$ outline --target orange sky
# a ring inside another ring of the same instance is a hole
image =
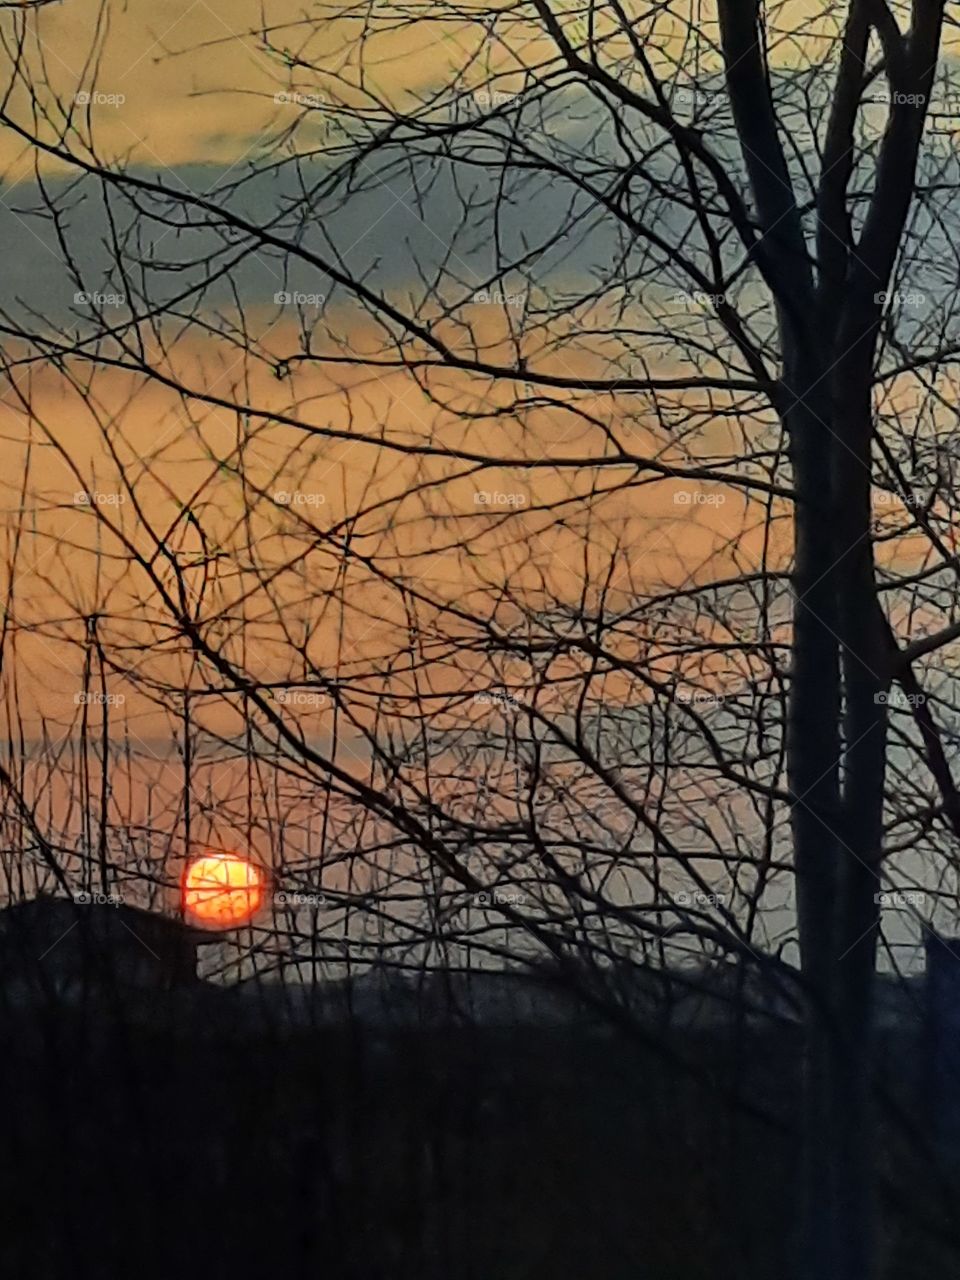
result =
[[[280,123],[289,122],[297,108],[274,100],[277,93],[319,94],[370,111],[378,98],[409,109],[420,95],[470,64],[468,83],[480,88],[495,74],[499,89],[519,88],[522,69],[549,52],[530,26],[502,25],[499,40],[485,43],[481,26],[463,18],[472,5],[458,5],[456,19],[399,24],[385,5],[383,15],[339,1],[312,6],[310,30],[302,22],[303,5],[291,0],[166,0],[161,7],[152,0],[68,0],[29,12],[26,51],[36,79],[49,85],[48,107],[56,96],[65,104],[78,92],[105,95],[89,104],[99,154],[107,159],[124,157],[157,169],[187,164],[231,164],[258,151]],[[788,0],[771,6],[770,30],[781,33],[773,52],[785,61],[796,60],[799,40],[808,39],[807,50],[820,48],[816,20],[824,14],[820,0]],[[712,6],[683,0],[661,13],[658,28],[664,52],[663,75],[670,79],[670,58],[683,49],[690,56],[686,16],[692,9],[709,18],[699,56],[711,66]],[[14,138],[0,140],[0,161],[8,181],[31,172],[32,162]],[[362,60],[357,38],[361,15],[369,30]],[[286,66],[285,53],[309,66]],[[26,109],[22,87],[13,108]],[[491,11],[490,4],[476,3],[478,15]],[[557,12],[579,7],[557,3]],[[620,40],[609,52],[626,51]]]
[[[119,544],[75,495],[91,490],[100,509],[149,554],[150,541],[133,499],[158,531],[170,526],[184,502],[199,511],[207,538],[235,552],[249,542],[262,569],[280,566],[302,544],[310,522],[319,531],[377,504],[351,531],[355,546],[442,600],[467,599],[503,579],[515,590],[547,584],[559,598],[576,599],[585,569],[592,581],[614,557],[624,597],[706,576],[757,568],[762,548],[757,516],[731,491],[720,504],[678,504],[672,482],[628,489],[591,504],[596,516],[587,532],[583,499],[593,486],[626,481],[630,472],[596,474],[503,467],[466,477],[462,462],[409,458],[351,439],[311,441],[289,429],[261,426],[245,455],[247,491],[236,473],[236,415],[180,401],[165,391],[108,371],[98,376],[94,406],[86,406],[49,371],[34,379],[34,426],[11,408],[3,414],[2,501],[11,522],[20,506],[19,484],[29,439],[33,531],[22,541],[13,570],[20,616],[43,624],[42,634],[23,639],[19,660],[26,714],[73,715],[80,652],[75,619],[97,608],[129,620],[131,638],[143,639],[143,618],[160,623],[145,573],[123,561]],[[355,20],[335,4],[321,9],[331,20],[307,37],[297,21],[302,8],[295,0],[274,0],[265,7],[273,53],[253,34],[261,20],[260,0],[110,3],[97,33],[98,0],[69,0],[30,15],[30,58],[64,102],[78,91],[105,95],[90,107],[98,153],[153,167],[175,186],[177,165],[239,165],[297,109],[274,100],[276,93],[317,92],[364,107]],[[339,426],[348,436],[382,431],[405,445],[439,441],[518,459],[604,455],[603,433],[552,408],[481,420],[469,429],[437,409],[407,375],[327,374],[309,367],[282,385],[260,368],[236,367],[222,383],[225,392],[247,379],[243,394],[264,410],[293,408],[304,421]],[[355,565],[347,609],[321,609],[313,598],[338,588],[338,554],[322,548],[281,575],[275,599],[248,603],[246,633],[259,648],[250,668],[281,680],[292,673],[290,647],[277,641],[278,612],[310,632],[315,660],[343,629],[345,650],[374,668],[387,657],[405,621],[401,594],[376,585]],[[481,48],[478,30],[421,24],[374,40],[363,68],[368,89],[396,102],[422,90]],[[579,403],[610,423],[640,453],[653,441],[640,407],[628,399],[604,403],[580,396]],[[447,376],[447,398],[476,410],[507,402],[508,387]],[[180,345],[199,385],[224,371],[213,340]],[[475,331],[492,352],[503,337],[495,311],[473,307]],[[511,71],[511,50],[486,51],[471,83]],[[0,153],[8,181],[31,170],[22,149],[7,136]],[[125,714],[137,714],[146,738],[163,731],[162,717],[131,696]],[[276,354],[296,347],[293,321],[277,323],[267,345]],[[783,8],[780,26],[797,27],[820,7],[796,2]],[[221,602],[233,601],[249,584],[242,574],[224,571]],[[785,565],[790,542],[783,523],[774,530],[773,563]],[[692,447],[727,452],[731,446],[717,426]],[[105,440],[114,444],[135,491],[131,495],[119,482]],[[470,557],[444,548],[459,529],[474,538]],[[477,503],[477,492],[515,495],[516,508]],[[537,508],[575,497],[561,525]],[[284,65],[283,48],[320,67],[317,73]],[[176,532],[185,555],[202,553],[183,522]],[[354,343],[364,336],[358,317],[344,311],[342,323]],[[563,358],[583,370],[592,362],[583,345]],[[269,497],[279,491],[305,500],[279,505]],[[257,489],[267,496],[244,525]],[[403,498],[413,484],[432,486],[415,497]],[[659,460],[678,462],[681,454],[667,449]],[[147,654],[145,664],[169,657]]]

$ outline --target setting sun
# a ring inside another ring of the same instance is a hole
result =
[[[204,924],[224,926],[236,925],[251,920],[264,901],[265,873],[254,863],[236,854],[224,852],[211,852],[194,859],[187,867],[183,882],[183,906],[186,913]]]

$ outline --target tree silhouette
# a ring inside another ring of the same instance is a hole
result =
[[[802,1009],[806,1035],[801,1276],[859,1280],[877,1273],[873,991],[886,893],[896,928],[949,909],[960,805],[949,762],[955,693],[954,404],[958,341],[953,88],[943,50],[944,3],[853,0],[817,11],[751,0],[653,6],[540,0],[500,8],[411,1],[262,25],[244,38],[257,63],[238,93],[262,96],[268,123],[241,160],[184,177],[117,143],[118,92],[92,56],[84,83],[63,89],[48,79],[40,12],[8,19],[9,86],[0,119],[37,167],[21,217],[64,263],[60,306],[10,297],[1,314],[10,429],[26,460],[9,554],[4,654],[55,652],[79,681],[79,725],[60,723],[85,827],[74,846],[74,813],[43,835],[45,861],[76,876],[162,884],[192,842],[241,838],[273,861],[292,898],[255,961],[313,971],[334,959],[448,967],[519,960],[558,976],[613,1019],[632,1021],[638,970],[734,960],[743,1000],[755,979]],[[13,827],[34,851],[43,826],[34,764],[21,749],[4,776]],[[139,813],[150,756],[164,740],[180,745],[156,804]],[[127,751],[126,816],[107,782],[114,741]],[[148,846],[132,864],[120,835]]]

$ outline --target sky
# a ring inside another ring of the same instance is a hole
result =
[[[364,721],[381,691],[409,693],[419,677],[397,668],[400,647],[417,643],[440,655],[426,682],[431,696],[468,695],[479,683],[523,685],[523,669],[482,670],[477,632],[458,648],[456,625],[437,611],[503,596],[501,620],[518,625],[509,597],[526,591],[560,614],[602,584],[612,611],[649,592],[787,565],[792,541],[783,503],[765,545],[760,506],[731,491],[631,475],[628,489],[584,466],[562,472],[520,464],[600,455],[606,429],[665,466],[689,457],[737,462],[743,441],[776,442],[769,413],[744,437],[719,418],[729,406],[720,395],[675,400],[669,408],[697,412],[688,436],[655,427],[652,405],[635,397],[576,397],[591,422],[564,412],[565,392],[549,407],[511,405],[512,389],[467,375],[435,374],[421,386],[405,372],[329,365],[279,369],[311,337],[323,354],[383,352],[386,331],[323,268],[261,250],[206,288],[191,324],[158,323],[156,368],[265,411],[253,420],[110,367],[111,339],[98,347],[106,362],[76,387],[43,363],[21,372],[20,394],[0,399],[0,560],[23,630],[0,676],[7,724],[19,717],[35,759],[24,772],[50,826],[77,827],[76,761],[39,748],[76,731],[91,675],[83,618],[105,613],[102,636],[140,681],[190,681],[144,564],[132,564],[131,549],[153,565],[152,527],[187,564],[186,586],[231,614],[216,642],[267,684],[297,677],[299,649],[319,671],[345,681]],[[454,76],[462,77],[457,121],[490,106],[489,92],[518,93],[546,45],[517,30],[495,41],[464,21],[398,24],[390,6],[373,7],[384,30],[361,46],[357,38],[367,6],[313,5],[305,25],[299,0],[59,0],[26,16],[0,14],[7,60],[19,21],[36,99],[14,78],[6,111],[52,142],[70,114],[70,150],[233,209],[255,226],[279,224],[325,262],[337,264],[404,309],[440,305],[424,282],[442,265],[444,302],[457,304],[441,330],[455,348],[469,328],[488,360],[535,356],[540,367],[581,377],[618,373],[674,372],[678,349],[655,331],[667,328],[710,363],[714,338],[699,303],[673,301],[654,256],[577,202],[564,173],[500,198],[495,175],[478,167],[453,180],[426,160],[406,166],[397,151],[363,157],[347,178],[337,178],[348,115],[390,105],[410,112]],[[150,298],[171,298],[187,279],[199,289],[208,253],[230,254],[220,234],[143,195],[136,209],[0,128],[0,235],[6,264],[0,292],[6,313],[40,335],[53,329],[91,340],[100,319],[79,293],[141,287],[112,267],[111,236],[146,259]],[[110,730],[139,756],[111,800],[119,824],[176,827],[181,780],[174,709],[111,673]],[[194,836],[208,842],[245,838],[266,859],[283,828],[317,806],[278,771],[248,803],[246,761],[200,768]],[[599,107],[556,73],[549,106],[530,103],[531,131],[571,168],[605,159]],[[819,48],[809,20],[824,11],[819,0],[779,5],[775,59],[782,69]],[[326,750],[333,743],[332,705],[285,704],[283,714]],[[196,721],[234,747],[244,727],[234,699],[195,710]],[[444,458],[417,458],[416,448],[441,444],[516,462],[478,472]],[[510,740],[504,704],[466,700],[459,719]],[[536,308],[582,295],[602,279],[604,297],[538,329]],[[337,758],[363,773],[370,761],[360,733],[338,725]],[[683,25],[663,13],[662,66],[687,49]],[[502,278],[490,246],[492,228],[504,260],[530,255],[529,269]],[[268,420],[267,411],[338,433],[336,439],[305,435]],[[662,234],[682,232],[682,216],[660,205],[649,214]],[[409,620],[412,588],[430,593],[437,607]],[[253,568],[278,573],[269,591],[248,592]],[[739,813],[720,804],[702,820],[737,825]],[[243,359],[237,334],[254,337],[261,358]],[[229,550],[209,585],[204,558]],[[614,712],[624,689],[611,680],[604,691]],[[126,315],[125,303],[105,302],[101,318]],[[532,335],[519,336],[519,314],[533,315]],[[277,296],[307,294],[301,313]],[[161,556],[159,575],[166,590],[176,585]],[[502,296],[493,305],[474,295],[482,287]],[[698,48],[712,67],[708,27]],[[431,725],[442,742],[454,719]],[[571,209],[579,215],[574,236],[564,232]],[[636,266],[617,281],[620,258]]]
[[[372,158],[362,161],[347,189],[332,184],[340,138],[325,125],[341,105],[368,110],[378,101],[408,108],[458,72],[466,88],[494,84],[505,93],[520,88],[519,32],[508,42],[485,40],[469,24],[420,21],[399,29],[384,7],[384,33],[359,46],[359,15],[343,4],[316,7],[325,20],[304,25],[295,0],[235,3],[62,0],[28,15],[25,50],[38,92],[38,132],[50,139],[73,103],[73,153],[126,164],[139,174],[229,205],[259,226],[278,216],[303,182],[319,191],[317,215],[296,228],[304,244],[404,303],[423,289],[419,273],[446,259],[448,283],[488,354],[510,351],[512,307],[474,303],[472,291],[485,284],[526,299],[530,282],[492,280],[487,203],[497,193],[491,176],[478,176],[467,192],[477,210],[462,226],[453,212],[465,190],[442,175],[425,187],[424,174]],[[405,375],[314,367],[284,382],[266,364],[237,363],[230,327],[234,298],[223,281],[205,292],[203,317],[212,327],[179,338],[176,359],[193,381],[312,422],[342,428],[348,439],[316,445],[262,425],[247,458],[247,482],[267,494],[292,491],[313,495],[310,506],[257,512],[254,541],[265,560],[288,549],[290,524],[302,535],[380,502],[387,505],[362,528],[391,567],[401,564],[446,600],[464,591],[463,565],[434,546],[442,519],[479,520],[475,477],[450,481],[448,463],[418,462],[348,437],[385,431],[407,446],[437,438],[519,458],[591,452],[596,436],[555,411],[512,416],[487,383],[451,378],[432,388],[440,407]],[[119,484],[107,441],[149,497],[149,518],[161,528],[202,491],[204,527],[227,539],[243,519],[249,496],[230,467],[237,417],[104,367],[91,393],[68,390],[52,369],[31,372],[32,423],[9,401],[1,417],[6,458],[0,496],[10,519],[23,508],[19,482],[29,447],[30,483],[44,510],[19,550],[15,576],[22,607],[50,619],[39,647],[20,655],[28,708],[49,714],[71,703],[81,653],[65,615],[88,613],[104,599],[104,581],[115,582],[111,602],[129,617],[150,589],[76,494],[103,494],[102,508],[145,547],[132,497]],[[106,238],[142,235],[154,299],[180,288],[174,267],[222,245],[215,233],[161,224],[118,202],[0,130],[0,235],[7,250],[3,294],[8,313],[89,336],[96,324],[65,264],[59,234],[65,237],[88,290],[119,288]],[[590,539],[600,558],[622,556],[624,587],[676,584],[690,574],[757,569],[763,551],[755,513],[740,500],[678,508],[673,488],[663,484],[609,496]],[[270,360],[298,349],[299,323],[277,293],[323,295],[326,352],[340,341],[371,351],[383,335],[323,270],[258,252],[233,274],[250,327]],[[483,555],[496,554],[496,572],[549,577],[555,592],[575,594],[582,580],[583,529],[572,520],[552,532],[530,525],[530,507],[584,495],[593,480],[506,467],[483,475],[484,491],[516,494],[523,534],[480,537],[470,585],[482,580]],[[495,231],[507,259],[533,246],[535,283],[583,287],[624,248],[607,220],[586,218],[569,244],[560,237],[559,187],[546,182],[537,194],[503,202]],[[399,602],[374,594],[366,604],[354,595],[347,631],[363,661],[376,664],[389,650]],[[612,352],[607,335],[642,301],[626,292],[621,311],[598,304],[586,344],[550,356],[544,334],[538,355],[580,375]],[[584,146],[598,117],[584,98],[561,94],[542,126],[558,146]],[[303,600],[336,582],[336,558],[312,557],[310,582],[292,576],[285,586],[322,646],[334,621],[312,615]],[[266,165],[283,130],[303,118],[292,147],[313,152],[309,162],[247,179],[251,165]],[[628,400],[615,405],[616,423],[639,445],[650,446],[641,406]],[[780,28],[800,32],[820,6],[798,2],[781,7]],[[706,429],[690,450],[737,456],[730,439]],[[62,203],[59,227],[40,211],[39,180]],[[23,84],[15,81],[8,111],[24,121],[30,108]],[[402,500],[412,483],[449,481],[429,499]],[[663,57],[680,48],[681,26],[665,19]],[[787,530],[776,525],[772,556],[781,565],[790,551]],[[96,578],[88,565],[103,548],[118,557]],[[165,732],[162,716],[141,726],[151,743]],[[798,40],[783,40],[776,55],[789,66]],[[463,407],[482,416],[468,428],[456,416]],[[534,62],[543,43],[525,43],[523,58]],[[657,349],[654,364],[669,368],[669,356]],[[18,19],[4,15],[8,42]],[[625,346],[612,351],[625,371]]]
[[[423,22],[373,41],[360,66],[356,17],[333,6],[329,23],[304,33],[296,4],[223,6],[204,3],[106,5],[70,0],[39,11],[28,20],[27,58],[46,85],[39,94],[51,118],[80,94],[71,146],[81,156],[89,139],[101,159],[124,160],[137,172],[230,203],[256,224],[264,223],[297,191],[295,171],[267,172],[236,190],[229,186],[265,157],[279,129],[297,118],[301,105],[275,99],[315,94],[324,109],[340,101],[367,106],[376,94],[392,102],[411,102],[482,48],[476,33]],[[83,568],[101,538],[88,503],[76,509],[77,492],[113,493],[119,526],[135,524],[133,503],[122,499],[103,448],[104,424],[130,466],[142,461],[170,492],[152,499],[151,516],[171,520],[228,450],[237,428],[228,411],[189,409],[163,389],[136,387],[124,376],[104,369],[87,404],[49,369],[31,375],[35,412],[30,481],[54,511],[17,573],[19,593],[44,609],[57,588],[77,614],[89,612],[103,584]],[[78,183],[48,156],[39,163],[45,188],[64,197],[62,225],[36,214],[40,202],[30,154],[6,131],[1,149],[5,176],[0,225],[10,264],[3,291],[12,314],[33,315],[84,334],[92,328],[57,240],[63,233],[89,290],[118,288],[107,245],[108,211],[119,238],[142,231],[142,219],[122,205],[108,206],[92,181]],[[453,238],[454,189],[441,178],[415,206],[408,173],[381,170],[372,160],[347,199],[329,199],[319,225],[303,228],[306,243],[335,254],[355,273],[400,296],[416,284],[416,264],[436,263]],[[313,374],[296,387],[295,408],[307,420],[330,421],[331,409],[369,433],[384,423],[410,441],[423,441],[438,428],[438,410],[404,377]],[[290,462],[298,484],[323,497],[323,519],[347,516],[363,500],[395,500],[416,477],[440,477],[444,468],[379,458],[346,442],[312,458],[299,449]],[[278,290],[325,296],[327,317],[354,343],[362,340],[365,320],[324,273],[299,263],[290,274],[279,261],[258,253],[233,276],[247,310],[272,355],[293,341],[294,319],[273,304]],[[546,190],[543,198],[504,209],[497,229],[507,256],[535,244],[538,280],[590,273],[613,258],[618,245],[606,225],[586,225],[572,249],[556,242],[559,217]],[[682,523],[691,555],[710,555],[711,526],[726,540],[740,524],[714,506],[680,514],[665,491],[645,499],[645,567],[678,578],[673,532]],[[476,330],[491,351],[508,338],[510,312],[470,303],[472,289],[489,281],[492,262],[478,235],[459,233],[452,268]],[[530,505],[577,493],[575,480],[504,472],[483,482]],[[229,345],[209,335],[180,342],[185,363],[234,389]],[[421,544],[423,522],[407,505],[408,532],[391,532],[403,557],[436,584],[457,574]],[[166,266],[203,253],[215,238],[205,231],[188,237],[154,224],[148,233],[149,250]],[[537,449],[584,450],[587,438],[542,416],[525,420]],[[221,472],[207,520],[235,526],[245,504],[239,485]],[[45,710],[68,695],[76,676],[77,650],[53,679],[33,681],[37,706]],[[508,422],[484,421],[473,444],[488,451],[526,449]],[[543,535],[543,559],[556,565],[579,550],[578,534]],[[473,500],[474,484],[465,482],[444,494],[445,511],[461,519]],[[281,444],[271,453],[264,440],[257,483],[291,485],[275,468]],[[8,418],[8,448],[20,464],[27,439],[17,412]],[[261,402],[278,403],[279,390],[261,369],[250,374]],[[135,608],[143,582],[130,581],[113,599],[123,609]],[[150,296],[179,288],[178,276],[154,272]],[[18,510],[17,465],[8,468],[7,512]],[[204,306],[230,306],[226,286],[210,290]],[[509,55],[487,50],[492,62],[511,82]],[[369,645],[370,610],[360,609],[355,629]],[[47,662],[60,645],[50,633],[36,662]],[[290,54],[317,63],[316,72],[285,65]],[[587,130],[585,113],[550,127]],[[478,182],[473,197],[488,200],[495,191],[490,179]],[[11,115],[26,109],[23,89],[15,86]],[[314,178],[332,164],[321,155],[311,161]],[[615,522],[622,530],[628,504],[619,499]],[[309,124],[303,145],[316,143],[319,131]],[[484,83],[486,71],[478,67],[469,83]],[[320,132],[320,142],[335,149],[338,141]],[[117,577],[137,579],[116,566]]]

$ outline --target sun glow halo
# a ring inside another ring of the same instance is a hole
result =
[[[183,880],[182,892],[184,912],[203,924],[227,927],[243,923],[251,919],[262,905],[265,893],[265,875],[257,865],[237,854],[225,852],[211,852],[195,858],[187,865]]]

